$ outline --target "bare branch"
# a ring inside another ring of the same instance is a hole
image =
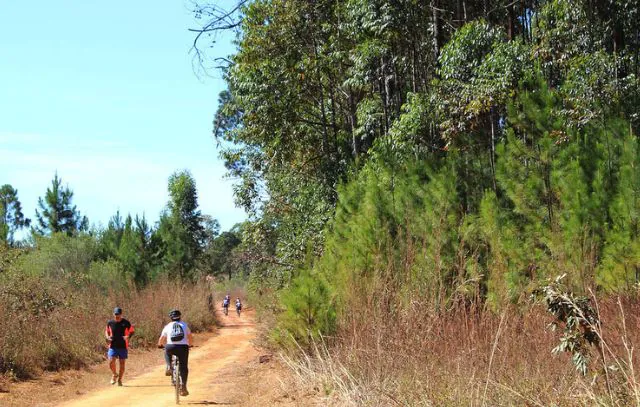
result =
[[[199,18],[207,17],[207,22],[200,28],[191,28],[187,31],[197,33],[193,41],[190,51],[194,53],[194,58],[202,70],[206,71],[204,64],[204,53],[199,46],[199,42],[204,34],[215,34],[226,31],[235,30],[241,25],[242,19],[240,9],[251,0],[238,0],[231,9],[226,9],[216,4],[207,4],[201,5],[194,1],[192,11]],[[215,68],[223,68],[223,66],[218,66]]]

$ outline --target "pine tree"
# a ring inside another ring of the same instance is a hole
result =
[[[120,245],[124,229],[124,223],[119,210],[112,216],[109,221],[106,228],[101,233],[99,237],[99,251],[101,259],[104,260],[117,257],[117,253]]]
[[[609,210],[611,222],[606,231],[606,242],[603,252],[602,262],[597,271],[596,280],[599,285],[608,290],[615,290],[629,288],[640,282],[640,150],[637,137],[629,130],[622,136],[619,129],[617,137],[621,140],[618,175],[618,179],[614,196],[609,205]]]
[[[0,243],[3,243],[13,245],[14,232],[22,228],[30,226],[30,219],[24,217],[20,201],[18,199],[18,191],[8,184],[6,184],[0,187]]]
[[[504,202],[500,204],[510,212],[510,222],[516,229],[504,237],[518,240],[521,250],[517,250],[523,257],[516,260],[506,276],[510,281],[510,285],[515,292],[519,293],[529,284],[556,270],[549,255],[553,254],[555,234],[559,233],[558,219],[559,205],[559,186],[553,176],[561,152],[565,147],[564,140],[568,137],[558,112],[560,105],[558,95],[550,89],[544,79],[538,74],[523,83],[521,92],[516,101],[509,106],[508,125],[505,140],[497,146],[496,180],[499,188],[504,194]],[[511,242],[505,247],[513,247],[515,242]]]
[[[280,316],[279,328],[284,330],[289,334],[282,338],[284,343],[288,344],[290,334],[301,346],[311,347],[313,340],[323,335],[331,334],[335,329],[336,313],[333,301],[333,293],[329,285],[321,274],[306,269],[296,276],[289,287],[283,292],[282,301],[286,311]]]
[[[75,205],[72,205],[73,193],[68,187],[62,187],[62,181],[56,173],[52,182],[51,187],[47,189],[44,199],[40,196],[38,203],[40,210],[36,209],[37,224],[34,229],[36,233],[43,235],[49,235],[55,233],[64,233],[68,235],[73,235],[88,228],[88,220],[86,216],[81,216]]]
[[[152,230],[146,220],[145,216],[139,217],[137,214],[134,220],[135,249],[136,249],[138,263],[135,272],[135,280],[138,285],[143,285],[147,283],[150,277],[150,273],[153,266],[153,260],[152,255],[153,251],[151,238],[152,234]]]
[[[117,253],[117,258],[122,265],[125,273],[129,279],[134,280],[138,272],[137,272],[139,265],[139,254],[136,245],[136,239],[133,222],[131,215],[128,215],[125,220],[122,236]]]
[[[197,260],[202,251],[206,236],[201,213],[198,208],[197,193],[195,180],[187,170],[172,174],[169,180],[168,187],[170,198],[166,211],[162,215],[159,223],[158,232],[163,244],[162,257],[166,271],[171,275],[182,279],[193,277],[192,273],[196,265]]]

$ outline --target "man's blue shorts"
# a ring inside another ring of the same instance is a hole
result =
[[[128,350],[123,348],[119,348],[115,349],[114,348],[110,348],[107,353],[108,359],[117,358],[121,359],[123,360],[128,358]]]

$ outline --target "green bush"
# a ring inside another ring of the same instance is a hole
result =
[[[57,233],[47,237],[36,237],[34,250],[30,250],[26,255],[22,256],[16,266],[21,272],[36,276],[63,276],[75,273],[86,273],[89,269],[96,255],[96,242],[91,236],[87,235],[71,236],[61,233]]]
[[[87,279],[92,283],[104,290],[125,290],[131,283],[125,274],[122,264],[118,261],[113,259],[109,259],[105,261],[95,261],[90,264],[87,274]]]
[[[332,291],[329,285],[321,274],[304,270],[292,280],[291,284],[282,294],[281,300],[284,310],[278,321],[278,328],[274,333],[274,340],[288,347],[293,345],[292,339],[304,347],[309,347],[313,341],[320,336],[333,333],[336,325],[336,315]]]

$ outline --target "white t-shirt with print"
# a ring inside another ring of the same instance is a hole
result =
[[[188,341],[187,338],[190,333],[190,330],[186,322],[182,321],[172,321],[165,326],[162,331],[161,336],[165,336],[167,340],[167,344],[180,345],[188,345]],[[184,333],[184,338],[179,341],[171,341],[171,334],[173,329],[173,325],[177,323],[181,325]]]

